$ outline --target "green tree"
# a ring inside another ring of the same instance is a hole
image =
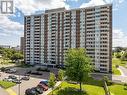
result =
[[[16,61],[20,59],[23,59],[23,55],[20,53],[14,53],[11,58],[12,61]]]
[[[120,52],[125,49],[122,47],[116,47],[114,51],[116,52]]]
[[[55,78],[56,80],[54,73],[50,73],[50,78],[49,79],[48,86],[52,88],[52,90],[53,90],[53,89],[55,85]],[[52,92],[52,95],[53,95],[53,91]]]
[[[121,54],[120,53],[116,53],[115,56],[117,58],[121,58]]]
[[[58,80],[61,81],[63,80],[64,76],[64,71],[60,69],[58,72]]]
[[[91,62],[90,58],[87,56],[85,49],[79,48],[77,49],[69,49],[66,54],[65,65],[66,63],[65,75],[66,75],[68,80],[76,81],[76,82],[80,84],[80,92],[82,89],[82,82],[86,81],[85,80],[86,75],[87,76],[89,72],[91,72],[93,68],[91,64],[90,66]]]
[[[124,60],[122,61],[127,60],[127,52],[123,52],[125,53],[121,56],[121,60]]]

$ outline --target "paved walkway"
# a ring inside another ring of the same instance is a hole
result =
[[[122,82],[127,83],[127,68],[123,67],[124,66],[119,66],[118,70],[119,69],[121,73],[121,75],[112,75],[112,80],[118,82]]]
[[[5,91],[6,90],[0,87],[0,95],[9,95],[9,93]]]
[[[127,76],[127,68],[123,67],[124,66],[119,66],[120,71],[122,72],[124,76]]]
[[[10,95],[18,95],[10,88],[6,89],[6,90],[9,94]]]
[[[41,95],[46,95],[50,93],[52,91],[51,87],[50,89],[47,89],[49,90],[45,92]],[[54,88],[58,87],[62,82],[60,81],[58,82],[57,82]]]

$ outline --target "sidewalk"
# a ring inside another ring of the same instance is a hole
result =
[[[47,91],[42,94],[43,95],[48,95],[52,90],[52,88],[49,88]],[[59,86],[62,82],[60,81],[58,82],[57,82],[54,88],[54,89]]]
[[[123,76],[127,76],[127,68],[123,67],[124,66],[119,66],[120,71],[122,72]]]

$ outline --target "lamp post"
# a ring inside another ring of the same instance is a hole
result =
[[[19,82],[18,88],[18,95],[20,95],[20,84]],[[19,75],[19,80],[20,82],[20,73]]]

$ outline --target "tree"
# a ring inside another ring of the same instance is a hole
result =
[[[16,61],[20,59],[23,59],[23,55],[20,53],[14,53],[11,58],[12,61]]]
[[[77,49],[69,49],[66,54],[65,65],[66,63],[65,75],[66,75],[68,80],[75,81],[80,84],[80,92],[82,89],[82,82],[86,81],[85,80],[86,75],[87,76],[89,72],[91,72],[93,68],[92,67],[90,58],[87,56],[85,49],[79,48]]]
[[[121,54],[119,53],[117,53],[115,54],[116,58],[121,58]]]
[[[61,81],[63,80],[64,76],[64,71],[60,69],[58,72],[58,80]]]
[[[52,88],[52,90],[53,90],[53,89],[55,85],[55,74],[54,73],[50,73],[50,78],[49,79],[48,86]],[[52,92],[52,95],[53,95],[53,91]]]
[[[127,60],[127,53],[126,50],[122,56],[121,57],[122,62],[123,61]]]
[[[115,50],[114,51],[118,53],[119,52],[120,52],[125,48],[121,47],[115,47]]]

